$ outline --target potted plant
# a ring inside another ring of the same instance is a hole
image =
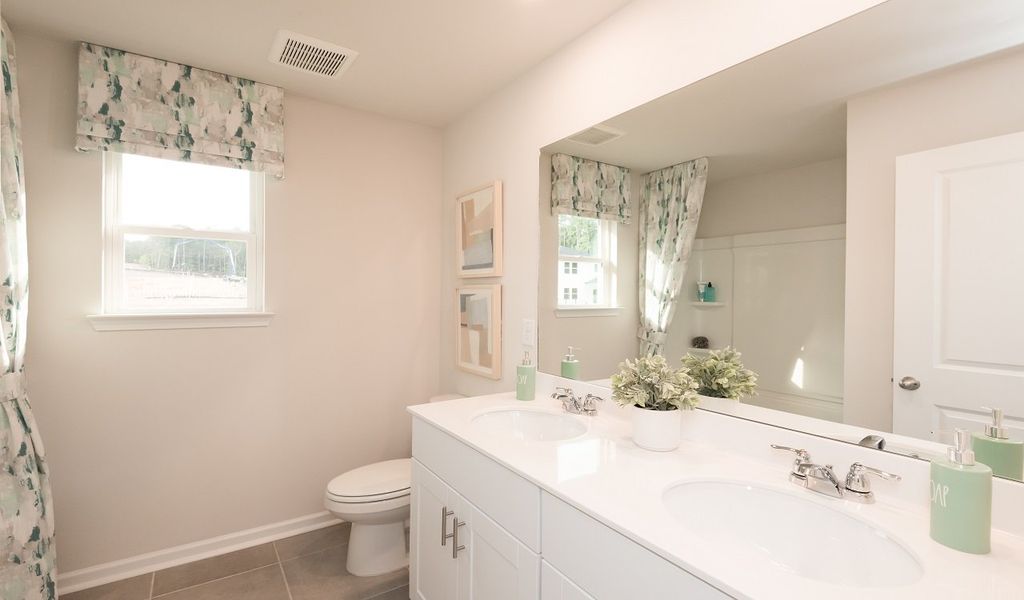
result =
[[[683,367],[697,382],[699,395],[737,400],[745,396],[754,395],[756,388],[757,374],[745,368],[740,359],[741,354],[730,346],[722,350],[712,351],[705,356],[685,355],[682,360]]]
[[[657,451],[671,451],[680,444],[681,411],[693,409],[698,402],[696,381],[683,369],[671,369],[662,355],[627,360],[619,366],[620,371],[612,377],[613,399],[622,406],[632,407],[633,437],[635,443],[645,449]]]

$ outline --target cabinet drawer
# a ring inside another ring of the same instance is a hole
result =
[[[413,422],[413,456],[475,506],[534,552],[540,552],[540,489],[536,486],[496,462],[429,424],[414,417]]]
[[[728,595],[562,501],[546,493],[542,493],[543,528],[542,533],[543,559],[596,600],[716,600],[729,599]]]

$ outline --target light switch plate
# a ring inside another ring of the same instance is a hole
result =
[[[536,321],[533,319],[527,319],[522,319],[521,338],[521,342],[523,346],[534,347],[536,343],[536,337],[537,333],[536,328]]]

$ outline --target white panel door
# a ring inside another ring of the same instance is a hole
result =
[[[447,514],[455,509],[454,500],[458,497],[451,489],[417,460],[413,460],[411,500],[411,538],[410,577],[412,598],[416,600],[452,600],[456,598],[457,582],[457,562],[452,555],[452,539],[442,539],[444,532],[451,533],[454,515]]]
[[[961,426],[977,431],[989,420],[983,406],[1004,408],[1011,437],[1024,440],[1024,132],[898,157],[896,161],[894,386],[893,409],[894,432],[927,439],[948,440],[948,431]]]
[[[456,507],[457,518],[466,524],[459,529],[458,543],[465,546],[458,554],[458,575],[459,585],[458,600],[538,600],[540,596],[540,557],[466,500],[460,497]]]

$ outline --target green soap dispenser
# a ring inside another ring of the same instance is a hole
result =
[[[953,448],[949,448],[948,459],[937,458],[931,462],[931,498],[930,535],[932,539],[953,549],[974,554],[988,554],[991,548],[992,470],[987,466],[976,462],[974,453],[971,449],[971,435],[966,429],[955,429]]]
[[[530,358],[529,351],[524,351],[524,359],[521,365],[517,366],[516,393],[516,398],[521,401],[535,400],[536,368],[532,363]]]
[[[973,444],[976,460],[990,467],[994,475],[1024,482],[1024,441],[1010,440],[1003,426],[1003,410],[998,408],[988,409],[992,414],[992,423],[985,428],[984,432],[973,434]]]
[[[569,345],[567,353],[561,363],[561,376],[570,379],[578,379],[579,373],[579,362],[576,358],[574,352],[575,348]]]

